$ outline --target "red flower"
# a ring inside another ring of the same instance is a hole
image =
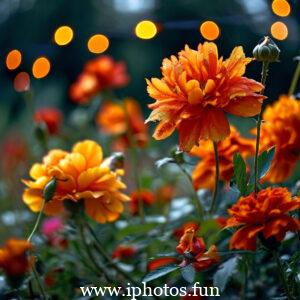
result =
[[[179,262],[176,258],[172,257],[163,257],[155,259],[148,263],[147,267],[148,271],[152,271],[161,267],[174,263],[179,263]]]
[[[149,190],[143,189],[144,190],[136,191],[132,192],[130,196],[131,200],[129,203],[129,209],[131,213],[131,214],[135,215],[138,213],[139,205],[139,201],[141,200],[145,205],[150,206],[155,202],[155,197],[153,193]]]
[[[45,107],[37,110],[34,115],[34,121],[38,123],[44,123],[47,127],[49,134],[54,134],[58,133],[59,127],[62,122],[63,118],[61,111],[56,108],[52,107]]]
[[[112,254],[112,258],[122,259],[133,258],[136,253],[136,249],[134,247],[130,246],[123,246],[121,245],[117,247]]]
[[[81,104],[86,103],[93,97],[98,93],[104,90],[109,89],[117,88],[125,86],[129,82],[129,77],[127,73],[126,66],[123,62],[115,62],[112,57],[104,55],[89,61],[88,61],[84,67],[83,72],[79,76],[77,81],[71,86],[70,91],[70,96],[72,100],[76,102]]]

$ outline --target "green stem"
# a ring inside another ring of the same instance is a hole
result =
[[[106,252],[96,234],[93,229],[87,221],[85,219],[85,225],[93,237],[95,241],[95,246],[98,252],[102,255],[104,259],[106,259],[110,266],[113,268],[125,278],[135,285],[139,285],[138,284],[130,275],[125,272],[120,268],[119,267]]]
[[[111,283],[115,281],[110,277],[110,275],[105,268],[101,266],[97,263],[97,259],[95,258],[91,249],[86,239],[84,232],[84,226],[81,222],[77,220],[77,225],[79,229],[79,233],[86,252],[92,264],[96,265],[97,273],[102,276],[103,274],[104,276],[108,282],[109,282]]]
[[[289,96],[292,96],[294,93],[296,89],[297,85],[300,75],[300,60],[299,60],[295,71],[292,79],[290,87],[288,93]]]
[[[254,170],[255,179],[254,182],[254,191],[256,195],[258,192],[258,180],[259,182],[258,175],[258,161],[259,149],[260,137],[262,118],[263,108],[262,106],[260,113],[258,117],[257,124],[256,146],[255,151]],[[269,62],[263,62],[262,68],[262,72],[261,83],[262,83],[264,87],[262,91],[261,90],[261,94],[263,94],[265,89],[266,80],[268,73]]]
[[[217,142],[213,142],[214,153],[215,163],[215,185],[212,200],[209,212],[211,214],[213,214],[216,202],[218,190],[219,176],[219,159],[217,146]]]
[[[279,274],[280,280],[282,284],[286,294],[288,300],[292,300],[294,299],[291,293],[289,288],[288,283],[286,276],[285,271],[284,269],[278,253],[279,252],[275,251],[273,253],[274,258],[276,262]]]
[[[45,205],[45,199],[43,198],[42,206],[40,210],[35,224],[32,231],[31,232],[28,238],[27,239],[28,242],[30,242],[36,231],[40,223],[44,209]]]
[[[43,299],[47,300],[47,296],[44,288],[42,283],[40,279],[40,276],[37,271],[35,267],[35,265],[33,265],[31,269],[32,269],[32,272],[39,288],[42,298]]]
[[[178,166],[180,169],[185,175],[189,181],[191,185],[193,193],[192,199],[196,208],[197,213],[200,218],[200,220],[202,220],[204,215],[204,209],[201,202],[200,203],[199,198],[197,192],[194,187],[192,178],[191,176],[184,167],[180,164],[178,164]]]

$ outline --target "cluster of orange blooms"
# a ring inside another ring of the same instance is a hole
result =
[[[61,111],[54,107],[45,107],[37,110],[34,114],[34,121],[37,123],[42,123],[46,125],[49,134],[56,134],[59,132],[59,128],[62,122],[63,118]]]
[[[129,77],[127,73],[125,64],[122,62],[116,62],[109,56],[104,55],[91,60],[87,62],[82,72],[79,76],[76,82],[71,85],[70,90],[70,96],[72,100],[76,102],[81,104],[88,103],[91,98],[95,96],[100,92],[109,89],[122,87],[126,85],[129,81]]]
[[[43,192],[47,184],[54,177],[57,182],[55,193],[50,201],[45,204],[45,213],[51,215],[57,215],[64,212],[64,202],[69,201],[77,203],[83,200],[86,214],[91,218],[100,223],[116,220],[124,209],[123,202],[128,201],[130,198],[120,191],[126,188],[125,184],[120,180],[120,176],[124,173],[122,169],[112,170],[103,158],[102,148],[94,141],[87,140],[77,143],[70,153],[59,149],[50,151],[44,158],[42,163],[37,163],[33,165],[30,171],[31,180],[22,180],[28,187],[24,192],[23,199],[32,211],[37,212],[41,210],[43,202]]]
[[[32,248],[31,243],[25,240],[21,240],[12,238],[12,239],[7,240],[4,246],[0,248],[0,269],[3,269],[9,277],[18,277],[24,275],[29,269],[31,265],[31,261],[28,257],[28,253]]]
[[[144,118],[139,104],[135,99],[131,98],[125,98],[122,103],[118,103],[110,101],[104,102],[100,110],[97,115],[96,121],[99,127],[104,133],[115,136],[118,138],[115,140],[113,148],[116,150],[123,150],[129,147],[142,147],[146,145],[148,140],[147,128],[144,122]]]

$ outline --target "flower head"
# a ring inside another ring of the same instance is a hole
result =
[[[45,219],[42,224],[41,229],[42,234],[44,235],[47,240],[48,243],[53,246],[57,246],[64,249],[67,244],[67,241],[60,235],[63,230],[64,227],[62,219],[59,217],[51,217]]]
[[[177,56],[173,56],[169,59],[164,59],[162,66],[162,79],[154,78],[147,80],[149,95],[157,101],[149,105],[152,111],[147,121],[159,121],[153,136],[159,140],[167,138],[177,129],[179,133],[179,143],[182,150],[188,151],[195,145],[199,144],[200,139],[210,139],[214,141],[224,140],[230,133],[229,124],[225,116],[225,112],[240,116],[247,117],[256,115],[260,112],[262,103],[265,97],[258,94],[263,88],[262,84],[243,76],[247,65],[252,59],[246,58],[242,47],[234,48],[229,58],[225,60],[221,57],[219,59],[217,46],[213,43],[206,42],[199,45],[197,50],[190,49],[187,45]]]
[[[123,210],[123,202],[130,199],[120,191],[126,187],[124,183],[120,180],[123,170],[112,171],[108,166],[102,165],[103,159],[102,148],[95,141],[88,140],[75,144],[71,152],[66,152],[58,149],[50,151],[41,164],[34,164],[30,171],[31,180],[22,180],[28,187],[23,194],[23,200],[30,208],[34,213],[41,210],[43,199],[43,191],[46,185],[52,178],[56,178],[57,184],[55,193],[51,200],[45,204],[45,213],[51,215],[58,215],[64,211],[63,201],[72,201],[77,203],[83,199],[86,214],[99,223],[104,223],[107,221],[115,221]]]
[[[119,150],[123,150],[129,146],[138,146],[142,147],[146,144],[148,139],[147,132],[147,127],[144,123],[144,119],[139,103],[135,99],[131,98],[125,98],[122,103],[117,103],[110,101],[106,101],[102,106],[97,116],[96,121],[99,126],[101,130],[107,134],[113,135],[118,137],[115,144],[115,148]]]
[[[34,121],[37,123],[44,123],[47,127],[49,134],[56,134],[58,131],[63,118],[61,111],[56,108],[52,107],[45,107],[37,110],[34,115]]]
[[[70,96],[72,100],[81,104],[86,103],[93,97],[98,93],[104,90],[109,89],[122,87],[126,85],[129,81],[129,77],[127,73],[125,64],[122,62],[115,62],[112,57],[104,55],[91,60],[87,62],[82,72],[79,76],[77,81],[71,86],[70,91]]]
[[[130,246],[120,245],[114,250],[112,254],[112,258],[121,259],[126,259],[134,257],[137,251],[134,247]]]
[[[16,277],[24,275],[29,269],[31,264],[30,260],[28,257],[27,252],[32,249],[31,243],[26,240],[22,240],[13,238],[8,240],[7,240],[4,246],[0,248],[0,268],[4,270],[7,275],[12,277]]]
[[[218,151],[220,168],[220,180],[225,182],[229,182],[233,175],[233,157],[235,153],[240,153],[244,159],[255,153],[255,140],[242,137],[239,133],[235,128],[236,127],[231,126],[231,131],[230,135],[222,141],[217,144]],[[194,187],[197,189],[202,188],[206,188],[212,190],[214,186],[215,163],[214,152],[213,146],[211,142],[203,140],[204,141],[200,141],[199,146],[193,147],[190,153],[192,155],[200,157],[201,161],[197,164],[193,171],[192,176]]]
[[[279,183],[285,181],[292,173],[300,156],[300,101],[288,96],[284,95],[279,98],[279,100],[270,106],[268,106],[264,112],[263,117],[264,122],[262,125],[261,130],[260,149],[263,151],[275,146],[275,155],[270,168],[264,179],[274,183]]]
[[[215,245],[213,245],[206,251],[206,246],[203,239],[197,236],[196,235],[196,230],[192,227],[188,227],[185,231],[179,242],[178,246],[176,247],[177,253],[184,254],[188,255],[181,264],[182,267],[192,262],[194,268],[199,272],[204,270],[208,268],[218,262],[219,262],[220,258],[217,252],[217,249]]]
[[[256,197],[254,193],[253,193],[248,196],[240,198],[237,203],[228,210],[230,217],[227,222],[227,227],[240,227],[233,235],[230,242],[230,249],[256,250],[256,239],[259,232],[263,237],[264,239],[275,238],[279,243],[285,236],[286,232],[291,231],[298,231],[300,228],[300,221],[288,215],[288,213],[300,208],[300,198],[298,197],[292,198],[290,192],[285,188],[278,187],[272,188],[269,187],[259,192]]]
[[[132,192],[130,196],[131,200],[129,204],[129,209],[131,213],[131,214],[135,215],[138,213],[139,207],[139,201],[141,200],[145,205],[150,206],[156,201],[155,196],[151,191],[146,189],[142,189],[142,190]]]

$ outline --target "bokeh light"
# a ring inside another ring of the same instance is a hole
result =
[[[90,52],[99,54],[104,52],[108,49],[109,45],[109,39],[104,35],[100,34],[96,34],[96,35],[91,36],[88,42],[87,46]]]
[[[202,23],[200,27],[200,32],[203,37],[208,40],[212,41],[218,38],[220,34],[220,30],[218,25],[215,22],[211,21],[206,21]]]
[[[61,26],[55,31],[54,35],[54,39],[55,43],[61,46],[67,45],[68,44],[72,41],[73,37],[73,31],[71,27],[67,26]]]
[[[32,68],[32,73],[35,78],[39,79],[44,77],[47,76],[50,70],[51,66],[50,61],[45,57],[38,57],[34,62]]]
[[[22,59],[22,55],[20,51],[16,49],[14,49],[9,52],[6,58],[6,65],[9,70],[13,70],[19,67],[21,63]]]
[[[285,17],[289,15],[291,10],[290,4],[285,0],[274,0],[272,3],[272,9],[274,13],[275,14],[282,17]]]
[[[28,91],[30,88],[30,77],[28,73],[24,72],[19,72],[14,79],[13,86],[14,84],[14,88],[17,92],[21,92]]]
[[[143,20],[137,24],[135,28],[135,32],[136,36],[142,39],[152,39],[157,33],[157,27],[155,23],[151,21],[147,20]]]
[[[288,34],[288,29],[286,25],[282,22],[277,21],[279,22],[274,22],[271,27],[271,33],[274,38],[278,40],[283,40],[287,38]]]

